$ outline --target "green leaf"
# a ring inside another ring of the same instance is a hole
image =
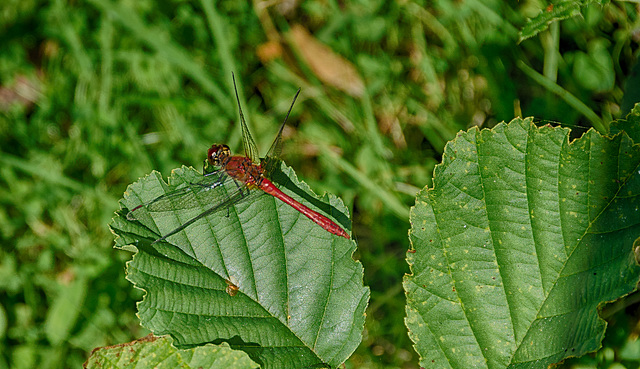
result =
[[[570,0],[551,4],[537,16],[528,20],[526,24],[519,33],[519,43],[536,35],[541,32],[546,30],[551,23],[570,18],[579,15],[582,7],[592,4],[604,5],[610,1],[604,0],[586,0],[580,1]]]
[[[600,305],[634,291],[640,273],[632,252],[633,241],[640,235],[640,148],[624,133],[605,138],[593,130],[570,143],[568,129],[548,126],[537,128],[530,118],[500,124],[491,130],[470,129],[448,144],[442,162],[435,170],[434,188],[421,191],[412,210],[410,238],[415,251],[407,257],[413,274],[404,277],[407,300],[406,323],[423,367],[476,368],[530,367],[543,368],[571,356],[580,356],[599,347],[607,323],[597,315]]]
[[[231,350],[227,345],[216,346],[208,345],[188,350],[178,350],[171,345],[171,340],[166,337],[155,337],[150,335],[142,339],[123,344],[95,349],[83,367],[89,369],[122,368],[167,368],[196,369],[200,368],[217,369],[236,368],[241,369],[258,368],[257,364],[253,362],[243,353]]]
[[[573,53],[573,75],[576,81],[586,89],[600,93],[607,91],[613,88],[615,84],[615,78],[614,63],[611,55],[608,50],[608,41],[601,39],[589,42],[588,47],[588,53],[577,51]]]
[[[162,242],[153,242],[187,220],[207,209],[212,203],[204,201],[201,206],[164,212],[147,212],[136,216],[140,221],[130,221],[125,217],[128,210],[182,186],[201,180],[203,176],[190,167],[173,170],[168,186],[156,172],[129,186],[122,203],[124,207],[110,225],[117,235],[116,246],[134,245],[139,250],[127,267],[128,279],[147,293],[138,307],[142,324],[158,335],[170,334],[174,339],[177,347],[182,348],[211,343],[227,342],[234,348],[243,350],[264,368],[294,368],[318,366],[336,367],[346,360],[360,343],[369,291],[363,284],[363,270],[361,264],[352,259],[355,242],[328,232],[288,205],[269,195],[258,196],[207,216]],[[290,169],[283,166],[280,173],[274,175],[274,182],[283,184],[280,188],[295,199],[336,219],[347,219],[345,206],[335,198],[316,199],[306,185],[299,183]],[[229,180],[224,187],[214,189],[222,199],[237,187]],[[230,283],[236,286],[239,292],[233,296],[227,288]]]
[[[635,105],[625,119],[620,119],[614,122],[610,126],[610,134],[613,135],[620,133],[621,131],[625,131],[630,137],[634,142],[640,142],[640,103],[636,103]]]

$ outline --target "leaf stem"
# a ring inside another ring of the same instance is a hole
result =
[[[518,68],[522,70],[525,74],[548,90],[557,95],[575,109],[584,115],[592,124],[594,128],[603,134],[607,133],[607,129],[602,121],[594,111],[572,94],[554,82],[539,73],[527,65],[522,61],[518,59],[517,64]]]

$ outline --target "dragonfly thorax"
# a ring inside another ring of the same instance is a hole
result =
[[[209,163],[214,166],[220,167],[224,166],[231,156],[229,146],[222,144],[214,144],[208,151],[208,157],[207,159]]]

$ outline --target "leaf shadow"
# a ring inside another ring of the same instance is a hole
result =
[[[350,218],[345,214],[332,205],[314,197],[294,183],[282,170],[281,165],[275,165],[270,175],[270,180],[280,187],[285,188],[302,198],[307,202],[313,205],[313,207],[320,210],[325,214],[327,214],[334,218],[336,222],[344,229],[351,231],[350,222]]]

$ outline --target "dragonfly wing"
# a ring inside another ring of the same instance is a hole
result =
[[[300,89],[298,89],[294,97],[290,107],[284,120],[280,127],[275,139],[270,148],[266,156],[262,162],[263,172],[267,178],[280,163],[280,158],[282,150],[282,133],[294,104],[300,92]]]
[[[127,215],[127,219],[139,222],[160,237],[153,243],[165,240],[170,237],[179,233],[199,221],[205,222],[208,215],[227,210],[237,204],[264,194],[262,190],[250,190],[246,184],[235,180],[223,171],[218,171],[200,178],[190,175],[185,178],[185,183],[178,188],[152,200],[134,207]],[[172,241],[181,242],[176,239]],[[190,178],[192,182],[186,179]]]
[[[242,189],[247,186],[238,182],[228,176],[224,170],[218,170],[204,176],[200,181],[188,183],[173,191],[164,194],[152,200],[138,206],[131,210],[127,215],[128,220],[139,220],[138,214],[142,214],[143,209],[149,212],[161,212],[193,208],[199,206],[203,203],[214,203],[217,196],[218,203],[220,194],[215,189],[219,187],[224,186],[231,181],[236,182],[238,188]]]
[[[259,153],[255,142],[251,135],[247,124],[242,111],[237,89],[234,74],[232,73],[234,88],[238,106],[241,123],[242,131],[242,137],[245,154],[248,157],[255,163],[259,163]]]
[[[285,126],[294,104],[300,92],[300,89],[298,89],[294,97],[290,107],[287,113],[283,122],[280,127],[275,139],[266,155],[267,158],[280,158],[282,151],[282,136],[283,130]]]
[[[249,198],[253,198],[265,193],[263,191],[257,190],[249,191],[249,188],[238,188],[232,193],[228,194],[224,200],[213,205],[201,213],[181,224],[181,225],[165,234],[160,238],[154,241],[154,243],[161,242],[174,235],[182,231],[199,220],[207,216],[222,210],[225,210],[232,206],[245,201]]]

